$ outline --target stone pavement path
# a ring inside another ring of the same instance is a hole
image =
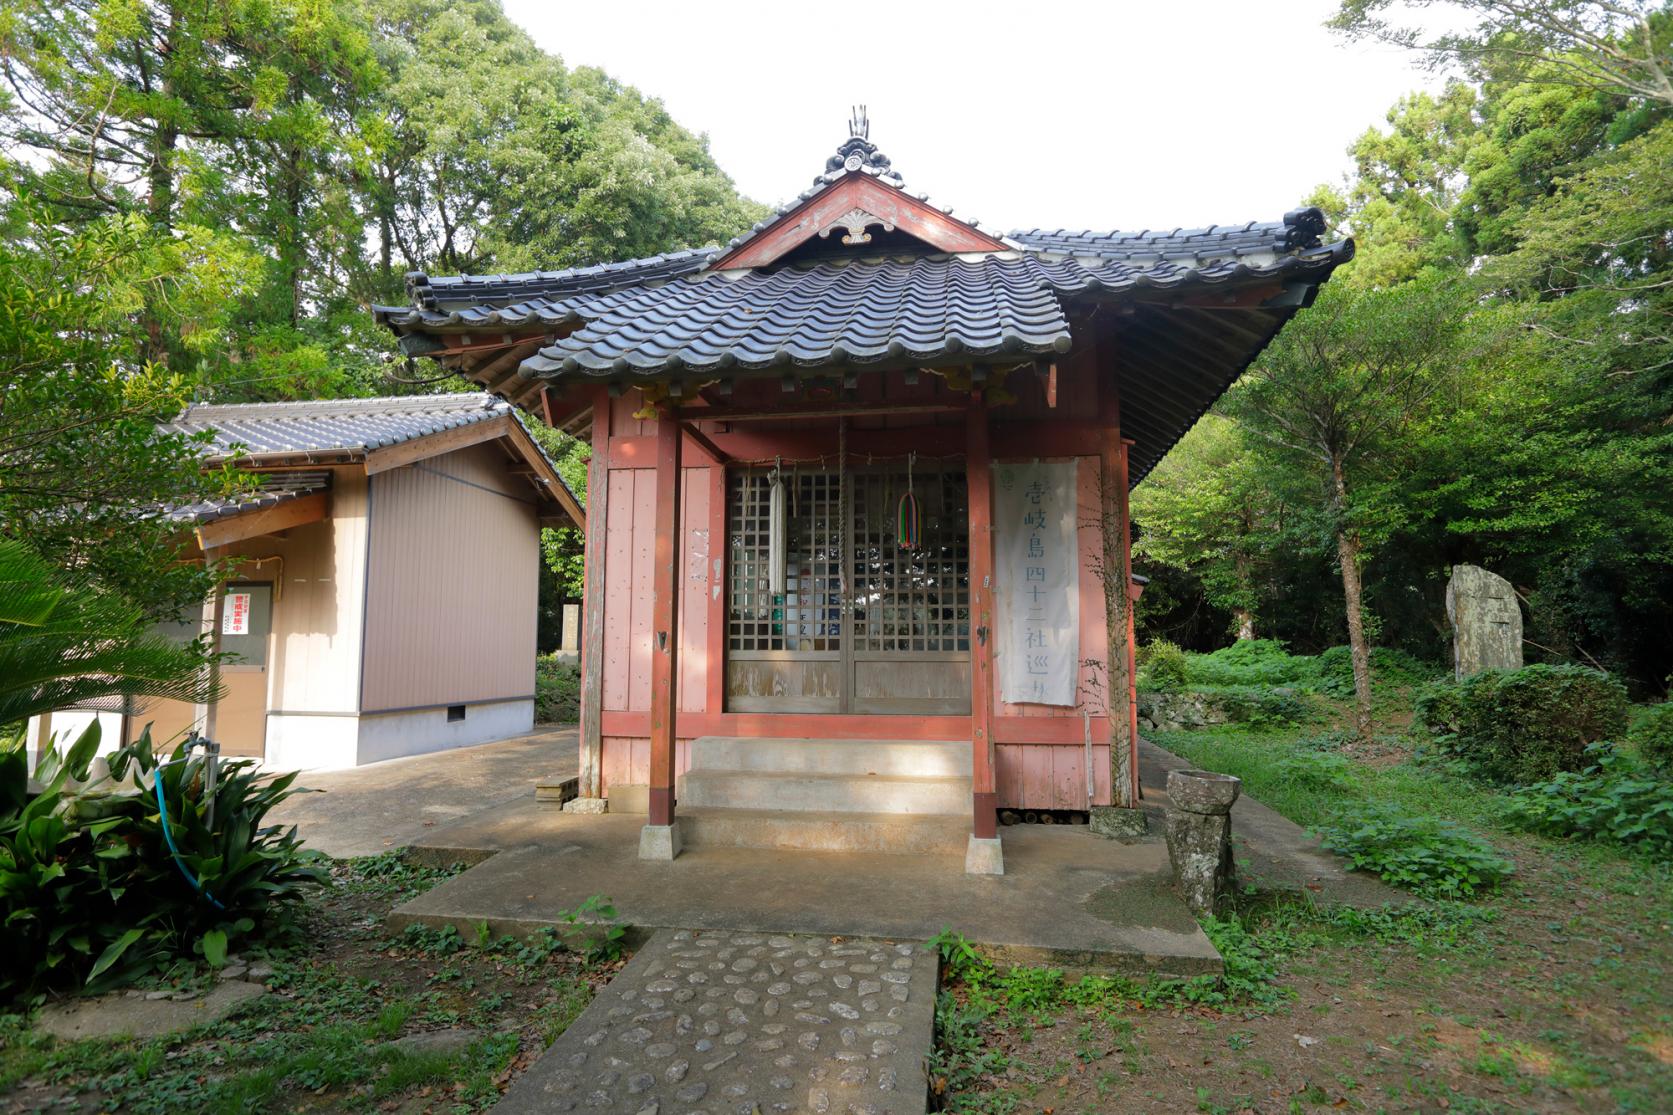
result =
[[[765,1115],[806,1111],[819,1115],[924,1115],[927,1096],[926,1060],[932,1044],[938,957],[918,943],[712,931],[664,930],[657,932],[557,1041],[510,1089],[495,1109],[501,1115],[577,1111],[585,1115]]]

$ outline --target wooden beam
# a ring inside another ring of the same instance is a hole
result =
[[[686,424],[684,428],[684,434],[702,450],[714,464],[724,465],[732,459],[706,435],[692,425]]]
[[[602,723],[606,582],[606,529],[608,508],[611,407],[605,386],[594,387],[593,453],[589,467],[588,500],[584,545],[580,715],[579,736],[579,797],[602,799]],[[632,506],[622,509],[631,516]]]
[[[480,355],[526,345],[532,341],[538,344],[548,343],[553,338],[545,332],[534,334],[502,335],[500,339],[491,342],[473,343],[466,342],[422,354],[427,357],[436,358],[465,355]],[[469,337],[471,333],[460,336]]]
[[[869,404],[834,404],[822,408],[810,407],[805,404],[794,408],[738,410],[711,407],[686,409],[680,412],[680,417],[689,420],[737,422],[794,420],[821,418],[961,413],[967,408],[962,400],[948,403],[883,405]]]
[[[369,452],[364,460],[368,476],[402,467],[435,456],[506,436],[514,422],[507,413],[498,417],[466,424],[434,434],[416,438],[394,445]]]
[[[770,263],[798,246],[832,230],[848,214],[858,208],[874,218],[868,225],[886,224],[945,252],[1006,250],[1006,244],[898,189],[881,183],[862,172],[849,172],[846,176],[775,219],[770,226],[710,265],[713,270],[759,267]]]
[[[558,504],[575,527],[584,531],[586,524],[586,511],[574,497],[532,438],[520,423],[513,421],[508,424],[507,440],[519,459],[525,462],[540,493]]]
[[[966,464],[968,495],[970,629],[968,642],[971,653],[971,734],[973,769],[973,835],[980,840],[997,837],[997,790],[992,726],[994,701],[993,642],[996,624],[991,491],[991,465],[987,411],[978,393],[973,396],[966,417]]]
[[[678,707],[679,542],[682,432],[680,420],[666,413],[657,420],[652,591],[649,798],[649,826],[673,826],[675,819],[675,719]]]
[[[324,520],[329,512],[326,492],[317,492],[289,499],[275,505],[243,512],[208,523],[195,529],[198,544],[204,551],[254,537],[273,534],[299,526]]]

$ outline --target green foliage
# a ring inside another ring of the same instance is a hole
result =
[[[85,574],[62,575],[23,543],[0,537],[0,737],[38,714],[113,697],[146,696],[194,702],[210,694],[204,657],[197,645],[180,646],[156,634],[140,610],[90,581]]]
[[[267,779],[248,761],[224,762],[212,791],[205,786],[205,758],[178,748],[165,764],[156,760],[148,733],[109,756],[111,776],[75,790],[72,783],[85,781],[100,738],[95,724],[64,755],[48,754],[36,772],[43,788],[29,790],[21,751],[0,752],[0,917],[10,946],[0,961],[0,1000],[55,987],[103,988],[123,982],[170,961],[198,953],[216,965],[232,941],[279,933],[307,889],[323,881],[323,872],[290,831],[263,824],[267,812],[290,795],[294,774]],[[161,781],[167,817],[157,809],[153,781]],[[169,846],[170,835],[180,855],[177,862]]]
[[[1627,725],[1627,699],[1623,685],[1607,675],[1582,667],[1535,665],[1514,671],[1483,671],[1454,686],[1440,686],[1418,699],[1418,720],[1450,751],[1484,777],[1499,782],[1522,783],[1549,778],[1559,772],[1580,770],[1587,762],[1586,748],[1596,741],[1618,737]]]
[[[1180,442],[1154,496],[1141,483],[1132,500],[1147,572],[1167,589],[1171,634],[1199,614],[1210,617],[1175,637],[1189,645],[1214,645],[1228,612],[1223,584],[1231,555],[1254,558],[1240,584],[1264,634],[1310,650],[1345,641],[1344,617],[1329,607],[1328,582],[1344,560],[1330,534],[1344,524],[1370,556],[1360,559],[1367,619],[1380,641],[1430,660],[1444,656],[1443,570],[1459,560],[1487,566],[1525,591],[1528,639],[1546,661],[1603,664],[1642,696],[1663,694],[1673,657],[1673,442],[1673,368],[1666,361],[1673,297],[1665,232],[1673,222],[1673,110],[1665,80],[1673,17],[1662,4],[1603,5],[1456,0],[1426,29],[1391,0],[1344,0],[1335,26],[1355,34],[1422,44],[1466,65],[1443,89],[1400,97],[1383,122],[1354,139],[1352,175],[1310,197],[1356,242],[1356,259],[1335,274],[1317,306],[1287,327],[1271,352],[1284,362],[1283,407],[1245,408],[1241,388],[1217,410],[1234,427]],[[1400,426],[1344,466],[1345,503],[1333,503],[1323,451],[1310,462],[1293,451],[1359,424],[1370,395],[1343,411],[1317,407],[1317,386],[1393,370],[1389,362],[1352,358],[1368,346],[1331,344],[1318,311],[1361,300],[1368,315],[1401,319],[1404,288],[1438,280],[1455,290],[1438,323],[1453,336],[1452,355],[1419,377],[1396,378],[1409,405],[1371,416]],[[1245,470],[1265,481],[1266,532],[1248,549],[1230,501],[1223,521],[1212,514]],[[1332,358],[1328,376],[1289,375],[1304,348]],[[1643,84],[1644,67],[1659,67],[1662,79]]]
[[[579,719],[580,686],[580,673],[578,664],[559,661],[555,655],[543,655],[536,659],[535,715],[538,722],[549,723],[573,723]]]
[[[1183,688],[1187,680],[1186,654],[1176,645],[1164,639],[1156,639],[1147,643],[1139,650],[1138,657],[1139,672],[1138,683],[1140,688],[1156,691],[1171,691]]]
[[[1329,751],[1297,751],[1279,758],[1274,765],[1275,774],[1298,791],[1314,793],[1329,793],[1335,796],[1347,796],[1359,792],[1361,783],[1358,765],[1341,754]]]
[[[151,357],[146,306],[197,345],[220,345],[228,327],[226,300],[245,289],[249,260],[201,234],[159,234],[137,216],[113,215],[69,228],[53,225],[38,205],[5,204],[4,165],[0,162],[0,395],[5,401],[0,434],[0,536],[26,543],[54,567],[74,570],[77,584],[98,583],[160,619],[205,598],[211,579],[201,565],[177,562],[179,525],[155,514],[157,507],[232,495],[247,481],[233,472],[205,473],[199,468],[199,438],[158,433],[155,422],[175,416],[190,398],[190,382]]]
[[[1626,741],[1633,746],[1644,761],[1666,772],[1673,773],[1673,701],[1636,709],[1626,734]]]
[[[1367,806],[1340,814],[1334,822],[1319,826],[1316,833],[1325,848],[1347,856],[1355,869],[1373,872],[1385,881],[1429,897],[1448,898],[1470,897],[1492,889],[1514,872],[1514,865],[1476,834],[1452,822],[1433,817],[1406,814],[1389,807]]]
[[[1673,783],[1644,763],[1605,744],[1594,744],[1586,750],[1592,764],[1580,772],[1560,772],[1550,779],[1517,790],[1509,801],[1505,817],[1513,824],[1545,835],[1600,840],[1661,857],[1673,856]]]
[[[1241,640],[1211,653],[1189,656],[1187,670],[1190,683],[1201,686],[1230,686],[1291,685],[1308,678],[1312,671],[1306,657],[1290,655],[1279,641],[1266,639]]]

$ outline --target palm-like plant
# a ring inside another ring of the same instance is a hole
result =
[[[0,734],[14,734],[30,716],[110,697],[154,697],[199,702],[212,696],[205,648],[196,644],[181,645],[155,633],[142,611],[82,577],[57,570],[21,541],[0,538]]]

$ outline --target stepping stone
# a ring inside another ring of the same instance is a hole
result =
[[[125,1036],[146,1039],[181,1032],[227,1017],[248,1003],[268,992],[263,985],[233,979],[217,983],[206,995],[186,1000],[171,999],[131,998],[120,993],[50,1002],[41,1009],[35,1028],[63,1040]]]
[[[540,1059],[514,1082],[495,1110],[501,1115],[574,1111],[579,1115],[671,1115],[699,1109],[718,1115],[792,1110],[862,1111],[879,1115],[923,1115],[928,1100],[925,1064],[932,1045],[937,969],[936,954],[915,944],[859,940],[844,942],[851,955],[892,952],[899,996],[855,1003],[838,997],[854,980],[818,962],[831,954],[829,938],[755,935],[723,931],[659,930]],[[773,950],[773,962],[785,971],[800,968],[796,982],[771,983],[734,1000],[749,1009],[728,1005],[726,1033],[718,1038],[680,1012],[621,1012],[623,1004],[640,1000],[661,974],[695,949],[732,958],[765,944]],[[828,1011],[808,1010],[810,996],[830,1003]],[[792,1030],[774,1017],[794,1020]]]

